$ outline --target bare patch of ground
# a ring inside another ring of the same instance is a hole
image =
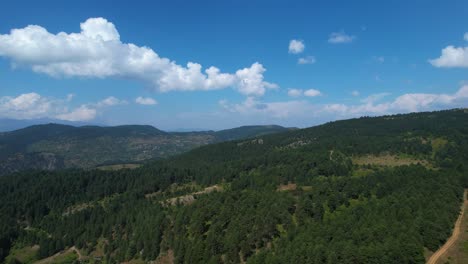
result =
[[[174,259],[175,259],[173,250],[169,249],[166,253],[163,253],[159,255],[155,262],[155,264],[174,264]]]
[[[192,203],[196,200],[196,196],[199,195],[210,193],[214,191],[221,191],[223,190],[222,186],[216,185],[212,185],[214,186],[206,187],[204,190],[185,195],[180,196],[168,199],[162,202],[163,205],[169,206],[173,206],[178,204],[187,205]]]
[[[156,192],[145,194],[145,198],[149,199],[150,198],[156,197],[161,194],[163,193],[160,191],[158,191]]]
[[[277,187],[277,191],[293,191],[297,189],[297,184],[293,183],[289,183],[285,185],[284,184],[280,184],[278,188]]]
[[[259,138],[257,139],[255,139],[247,141],[237,143],[237,146],[242,146],[246,144],[256,144],[263,145],[264,142],[263,139]]]
[[[424,160],[408,157],[402,157],[394,155],[386,154],[380,155],[369,155],[353,157],[352,160],[353,164],[362,165],[369,165],[388,166],[392,167],[399,166],[415,164],[420,164],[426,167],[432,167],[430,163],[426,160]]]
[[[181,196],[176,194],[179,193],[191,193],[202,190],[202,187],[194,182],[191,183],[183,184],[181,185],[177,184],[173,184],[163,191],[160,190],[156,192],[150,193],[145,194],[145,198],[154,198],[160,196],[164,197],[165,196]]]
[[[78,259],[82,259],[82,256],[80,255],[78,250],[74,247],[68,249],[55,254],[55,255],[45,258],[34,263],[36,264],[40,264],[59,263],[70,263]]]
[[[71,206],[64,210],[66,211],[62,213],[62,216],[68,216],[68,215],[76,213],[91,207],[93,207],[93,205],[89,203],[81,203],[83,204],[79,204]]]
[[[123,164],[105,165],[96,167],[97,169],[107,171],[111,171],[125,169],[134,169],[138,168],[143,165],[142,164],[126,163],[128,164]]]

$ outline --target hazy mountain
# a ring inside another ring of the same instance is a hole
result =
[[[86,168],[104,164],[138,162],[156,158],[162,158],[181,153],[202,145],[224,141],[245,138],[286,131],[290,129],[279,126],[248,126],[219,131],[183,132],[165,132],[151,126],[143,125],[128,125],[111,127],[89,126],[78,127],[60,124],[48,124],[44,125],[36,125],[13,131],[0,133],[0,174],[5,174],[10,172],[29,168],[48,169],[71,168],[71,167]]]
[[[28,119],[23,120],[15,119],[0,119],[0,132],[4,132],[16,130],[28,127],[29,126],[37,125],[54,123],[67,125],[78,126],[91,125],[94,123],[86,122],[76,122],[61,120],[52,119],[46,118],[42,118],[44,119],[32,119],[28,120]]]

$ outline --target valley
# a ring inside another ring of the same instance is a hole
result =
[[[128,126],[106,127],[89,126],[77,127],[55,124],[33,126],[10,132],[0,133],[0,175],[17,171],[31,169],[42,169],[49,170],[73,168],[91,168],[98,167],[102,169],[110,169],[123,168],[130,163],[129,167],[134,168],[149,160],[165,158],[188,151],[199,146],[225,141],[258,136],[273,133],[284,132],[294,129],[277,126],[247,126],[219,131],[189,132],[165,132],[150,126]]]
[[[79,169],[24,171],[0,177],[0,210],[5,213],[0,216],[0,238],[3,259],[9,263],[32,263],[36,261],[69,263],[78,259],[86,263],[354,263],[426,263],[426,251],[438,252],[432,256],[448,257],[452,249],[443,250],[452,243],[451,232],[459,228],[460,203],[468,186],[467,162],[468,156],[468,113],[455,109],[446,111],[379,117],[369,117],[333,122],[314,127],[201,146],[181,154],[148,162],[140,166],[124,165],[113,167]]]

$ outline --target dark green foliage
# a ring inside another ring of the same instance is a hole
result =
[[[304,263],[424,263],[423,248],[435,250],[446,240],[457,217],[464,187],[468,187],[468,114],[463,110],[356,119],[331,123],[307,129],[206,146],[169,159],[156,161],[134,170],[105,171],[92,170],[32,171],[0,177],[0,259],[4,259],[13,245],[40,245],[39,256],[46,257],[68,247],[75,246],[86,253],[96,250],[99,245],[104,251],[103,259],[107,264],[137,259],[147,261],[154,260],[163,252],[174,251],[176,263]],[[353,164],[353,156],[378,154],[382,153],[409,157],[426,161],[429,167],[418,165],[391,167]],[[164,206],[161,202],[168,198],[197,191],[193,183],[205,186],[216,184],[224,186],[222,191],[196,195],[193,204]],[[294,182],[295,187],[287,191],[278,191],[278,186]],[[363,176],[356,176],[359,170],[369,171]]]
[[[137,125],[130,125],[111,127],[85,126],[81,127],[53,124],[37,125],[10,132],[0,133],[0,176],[13,172],[28,169],[43,169],[50,170],[68,168],[88,168],[100,165],[124,163],[140,163],[147,160],[166,157],[181,153],[202,145],[212,143],[258,136],[291,130],[280,126],[249,126],[219,131],[185,132],[164,132],[151,126]]]

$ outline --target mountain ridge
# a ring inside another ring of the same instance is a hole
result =
[[[5,174],[26,168],[47,169],[54,169],[54,163],[57,169],[78,167],[79,168],[89,168],[104,164],[123,163],[139,163],[156,158],[163,158],[178,154],[203,145],[225,141],[258,136],[267,134],[288,131],[292,129],[275,125],[261,126],[247,126],[217,131],[171,132],[166,132],[149,125],[123,125],[106,127],[91,125],[79,126],[52,123],[31,126],[17,130],[0,133],[0,169]]]

